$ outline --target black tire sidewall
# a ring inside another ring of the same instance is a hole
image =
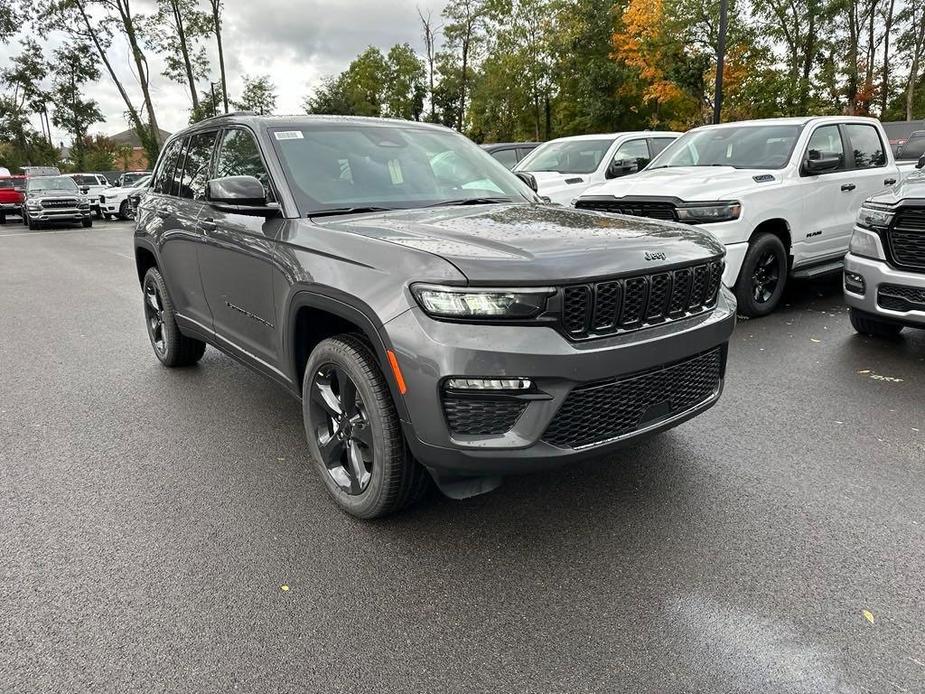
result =
[[[303,383],[303,421],[312,462],[329,493],[337,504],[349,514],[362,518],[370,518],[382,515],[388,493],[386,488],[391,466],[408,464],[403,457],[403,442],[394,440],[394,432],[398,431],[397,415],[392,402],[378,395],[368,373],[372,373],[374,379],[384,379],[372,355],[366,349],[358,349],[358,345],[335,338],[322,341],[314,350],[307,361]],[[375,463],[371,472],[371,478],[366,490],[357,495],[351,495],[342,490],[332,478],[322,460],[316,434],[313,430],[309,410],[311,399],[311,384],[315,373],[323,364],[333,363],[344,370],[356,385],[360,397],[365,405],[373,435]]]
[[[772,234],[762,233],[751,241],[740,271],[735,290],[738,306],[738,312],[743,315],[751,317],[758,317],[767,315],[774,311],[778,305],[785,288],[789,269],[786,250],[780,239]],[[757,262],[768,250],[773,250],[777,256],[780,267],[780,278],[773,294],[767,302],[759,303],[755,301],[753,289],[752,278]]]
[[[175,319],[175,315],[172,303],[169,298],[164,280],[157,268],[153,267],[146,272],[142,285],[142,301],[147,302],[146,291],[149,281],[155,282],[160,294],[165,335],[165,349],[163,354],[159,353],[154,344],[153,336],[147,326],[147,313],[145,312],[146,329],[152,349],[159,360],[166,366],[173,366],[177,364],[178,358],[179,343],[181,335]]]

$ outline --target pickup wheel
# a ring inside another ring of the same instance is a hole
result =
[[[777,236],[769,233],[760,233],[751,241],[735,286],[739,314],[750,317],[758,317],[767,315],[773,311],[779,302],[785,286],[788,272],[787,254],[783,244]]]
[[[158,270],[152,266],[146,273],[143,281],[144,313],[148,335],[156,356],[164,366],[171,367],[191,366],[199,361],[205,352],[205,342],[185,336],[181,333],[177,324],[175,312],[166,290],[166,285]]]
[[[0,212],[0,225],[5,225],[6,223],[6,217],[5,213]]]
[[[896,337],[903,329],[903,325],[882,319],[871,314],[852,308],[850,310],[850,320],[855,330],[861,334],[877,337]]]
[[[26,224],[30,230],[36,230],[40,228],[40,224],[32,219],[31,217],[27,216],[25,220]]]
[[[128,199],[122,201],[119,208],[118,217],[123,220],[128,220],[132,218],[131,209],[128,203]]]
[[[87,228],[93,227],[92,226],[92,218],[90,217],[86,217],[81,220],[82,227]]]
[[[418,496],[426,481],[421,478],[428,473],[411,457],[403,439],[399,419],[384,376],[367,344],[357,336],[344,334],[324,340],[312,352],[307,363],[303,380],[303,417],[310,454],[328,492],[341,509],[358,518],[373,519],[398,511]]]

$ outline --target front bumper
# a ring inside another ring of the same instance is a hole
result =
[[[57,221],[66,222],[78,222],[91,217],[92,209],[63,208],[61,209],[53,209],[29,210],[28,214],[31,219],[37,222],[53,222]]]
[[[486,475],[528,472],[599,455],[651,433],[669,428],[708,409],[718,400],[722,387],[727,343],[735,325],[735,300],[729,291],[722,288],[716,307],[708,313],[638,331],[580,343],[571,343],[553,328],[539,327],[477,325],[435,321],[416,308],[402,314],[385,325],[407,386],[404,401],[410,421],[404,422],[406,438],[415,457],[429,468],[457,474]],[[718,348],[722,355],[717,389],[683,411],[666,414],[656,410],[630,432],[586,445],[553,445],[547,430],[574,388],[657,370]],[[444,408],[444,381],[450,377],[488,378],[501,376],[528,378],[535,384],[535,393],[521,395],[526,405],[507,432],[482,435],[461,435],[451,431]]]
[[[921,291],[925,296],[925,272],[919,273],[897,270],[889,266],[885,261],[871,259],[848,253],[845,258],[845,271],[859,275],[864,278],[864,294],[856,293],[845,286],[845,298],[848,305],[861,311],[872,314],[910,326],[925,328],[925,308],[905,310],[896,310],[882,306],[881,288],[884,287],[884,296],[897,293],[891,291],[887,285]]]
[[[21,211],[21,203],[0,203],[0,210],[6,214],[14,214],[18,215]]]

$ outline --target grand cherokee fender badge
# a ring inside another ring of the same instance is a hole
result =
[[[644,255],[645,261],[663,261],[667,259],[666,252],[657,252],[647,251]]]

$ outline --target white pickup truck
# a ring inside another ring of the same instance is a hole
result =
[[[536,182],[536,189],[539,194],[558,204],[568,205],[589,187],[642,170],[654,157],[678,137],[681,133],[644,131],[564,137],[548,141],[535,149],[514,166],[513,171],[530,174]]]
[[[640,173],[590,188],[575,203],[576,207],[612,213],[636,215],[695,224],[711,232],[728,247],[724,283],[734,288],[743,316],[768,315],[778,304],[788,277],[810,277],[841,269],[861,202],[898,184],[902,177],[879,121],[860,117],[811,117],[761,120],[706,126],[689,131],[669,146]]]

